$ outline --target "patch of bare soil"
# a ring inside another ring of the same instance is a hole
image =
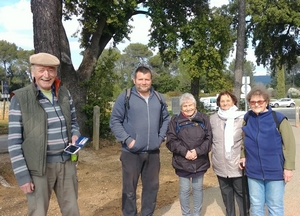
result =
[[[120,144],[110,145],[96,151],[89,147],[84,148],[80,152],[78,166],[79,196],[78,200],[79,204],[80,212],[82,216],[114,216],[122,215],[121,208],[121,191],[122,187],[121,172],[121,163],[119,159],[121,151]],[[0,174],[15,188],[10,188],[0,185],[0,216],[23,216],[27,215],[27,203],[26,198],[22,191],[18,188],[17,183],[13,174],[8,154],[0,154]],[[160,183],[160,187],[158,195],[156,208],[159,209],[167,205],[171,204],[178,199],[178,179],[171,164],[172,155],[168,150],[164,144],[161,146],[161,152],[160,156],[161,160]],[[204,188],[212,187],[218,184],[216,177],[210,167],[204,178]],[[55,194],[53,193],[49,208],[48,215],[61,215],[59,208],[56,201]],[[141,187],[141,183],[139,183],[137,194],[137,205],[140,210]]]

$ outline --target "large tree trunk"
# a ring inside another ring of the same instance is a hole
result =
[[[60,59],[60,37],[59,24],[61,21],[61,4],[60,0],[47,1],[41,0],[31,0],[31,9],[33,16],[33,29],[34,43],[35,53],[43,52],[47,52],[56,56]]]
[[[199,98],[199,94],[200,82],[200,78],[198,78],[194,77],[193,79],[192,77],[191,84],[191,94],[195,97],[197,105],[198,108],[200,104]]]
[[[81,112],[81,108],[86,102],[86,98],[87,90],[85,86],[81,85],[84,82],[89,80],[96,65],[97,60],[107,44],[110,40],[111,36],[101,34],[106,25],[106,21],[104,17],[101,22],[97,23],[98,25],[97,32],[93,34],[90,46],[85,49],[82,62],[78,70],[76,71],[72,63],[69,42],[64,28],[62,22],[62,0],[56,0],[46,1],[42,0],[31,0],[31,10],[33,14],[33,20],[34,42],[35,53],[42,52],[47,52],[56,56],[60,59],[61,63],[60,69],[58,75],[62,82],[69,90],[74,100],[78,121],[82,134],[87,135],[89,130],[86,126],[86,122],[87,118],[85,114]]]
[[[62,82],[69,90],[72,96],[74,101],[79,125],[83,134],[86,134],[87,129],[85,126],[86,116],[80,112],[80,108],[85,102],[86,91],[84,87],[79,87],[80,79],[72,64],[69,44],[67,36],[64,28],[62,24],[62,4],[61,0],[53,0],[49,1],[39,0],[31,0],[31,8],[33,15],[33,21],[34,43],[35,53],[44,52],[50,53],[58,57],[61,62],[60,69],[58,73],[58,78],[60,78]]]
[[[245,4],[245,0],[239,0],[238,3],[238,8],[239,6],[238,13],[239,11],[238,18],[238,34],[237,41],[236,56],[236,60],[234,74],[235,79],[234,86],[234,93],[238,100],[238,106],[240,100],[242,81],[243,71],[244,59],[245,39],[245,13],[246,9]]]

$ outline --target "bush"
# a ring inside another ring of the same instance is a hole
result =
[[[99,58],[94,73],[89,81],[82,84],[87,86],[87,104],[82,107],[82,111],[87,115],[88,119],[86,123],[89,128],[90,134],[92,137],[93,127],[93,112],[94,106],[100,106],[100,137],[107,138],[111,138],[112,136],[111,131],[109,127],[109,121],[112,107],[110,103],[113,99],[113,86],[116,79],[116,75],[112,72],[114,67],[114,63],[116,58],[110,51],[105,57]]]

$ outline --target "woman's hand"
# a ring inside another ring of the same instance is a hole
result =
[[[241,170],[243,170],[245,168],[246,160],[245,158],[241,158],[239,161],[239,164],[238,165]]]
[[[186,156],[184,157],[188,160],[193,160],[197,159],[197,154],[195,149],[191,149],[193,150],[188,150]]]
[[[293,171],[291,170],[284,169],[284,180],[286,183],[290,181],[292,179],[293,175]]]

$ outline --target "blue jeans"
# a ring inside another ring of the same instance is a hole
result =
[[[273,180],[259,180],[248,177],[248,181],[250,200],[250,208],[252,216],[265,216],[265,204],[268,209],[268,216],[284,216],[284,192],[285,184],[284,180],[275,181]]]
[[[180,186],[180,190],[179,195],[182,213],[182,216],[189,216],[191,215],[190,208],[190,178],[179,177]],[[202,207],[203,197],[203,187],[202,189],[203,183],[203,175],[198,176],[200,177],[192,178],[192,186],[193,200],[193,204],[194,208],[193,213],[194,216],[200,216],[201,211]]]

